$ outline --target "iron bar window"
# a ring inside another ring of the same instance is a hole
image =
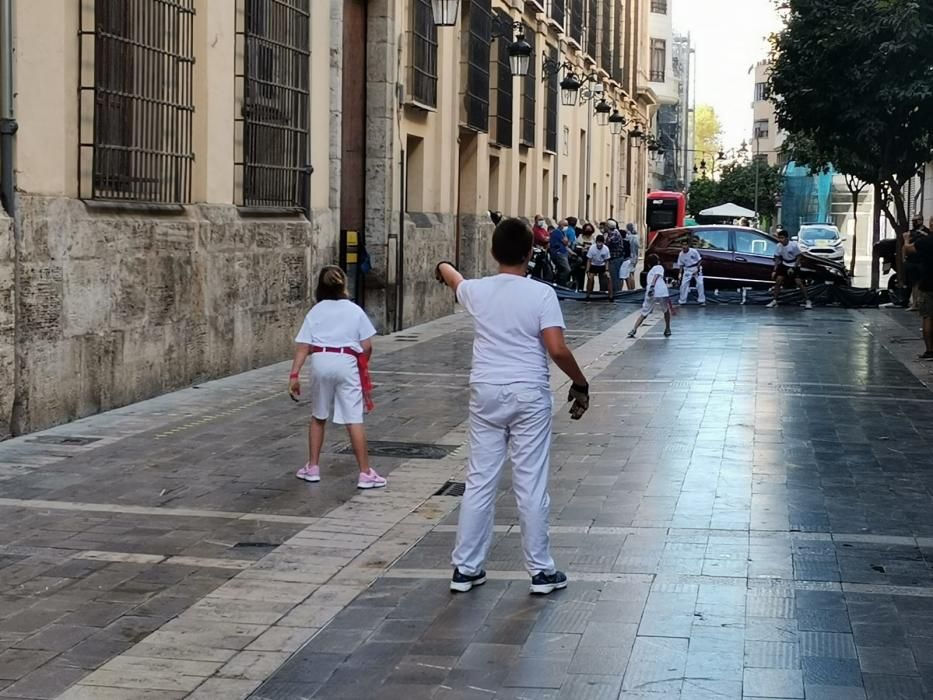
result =
[[[651,0],[651,12],[659,14],[667,14],[668,10],[668,4],[667,0]]]
[[[600,19],[600,60],[601,66],[606,73],[611,76],[613,75],[613,33],[611,29],[611,16],[613,0],[603,0],[601,7],[602,15]]]
[[[666,41],[661,39],[656,39],[652,38],[650,44],[650,81],[664,83],[666,79]]]
[[[549,0],[548,7],[548,15],[553,21],[562,27],[564,26],[565,18],[565,5],[567,0]]]
[[[556,153],[558,145],[558,112],[559,106],[558,73],[547,77],[546,84],[545,150]],[[551,47],[549,53],[550,61],[555,65],[560,62],[559,53],[557,47]]]
[[[768,88],[768,84],[765,82],[757,82],[755,88],[755,101],[765,101],[770,99],[770,94]]]
[[[536,63],[533,59],[529,64],[529,71],[523,79],[521,125],[521,141],[523,145],[534,146],[535,140],[536,124],[535,120],[537,79],[536,74]],[[525,38],[533,49],[532,56],[536,56],[535,50],[535,36],[533,28],[525,25]]]
[[[309,139],[309,97],[310,23],[309,0],[245,0],[241,37],[243,52],[243,70],[237,77],[241,84],[243,103],[237,120],[242,132],[242,148],[236,165],[241,194],[239,203],[253,207],[288,208],[304,206]]]
[[[438,51],[437,28],[435,24],[431,0],[412,0],[411,61],[411,96],[419,104],[432,108],[437,107],[437,83]]]
[[[495,78],[496,82],[495,111],[495,121],[494,142],[500,146],[510,148],[513,144],[512,128],[513,124],[513,101],[512,76],[508,50],[508,39],[498,38],[496,42]]]
[[[569,30],[570,38],[582,46],[583,42],[584,12],[584,0],[569,0]]]
[[[625,58],[623,50],[624,46],[623,41],[623,28],[622,15],[624,8],[619,0],[613,0],[615,3],[615,14],[616,20],[613,24],[613,29],[612,33],[613,41],[613,46],[612,53],[614,58],[612,70],[610,73],[613,79],[622,84],[624,76],[624,64]]]
[[[149,204],[182,204],[190,201],[193,154],[193,32],[194,0],[139,0],[130,4],[123,0],[82,0],[80,37],[79,166],[79,197]],[[92,42],[93,67],[84,68],[83,57]]]
[[[467,76],[464,100],[465,122],[467,126],[486,133],[489,126],[489,117],[491,30],[491,0],[471,0],[467,6],[469,31],[464,33],[464,41],[468,44],[464,53],[467,59]]]
[[[598,44],[598,12],[599,0],[588,0],[587,17],[587,40],[586,51],[595,60],[597,56]]]

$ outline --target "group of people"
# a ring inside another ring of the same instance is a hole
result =
[[[535,215],[532,232],[534,244],[547,250],[556,270],[556,283],[561,286],[573,286],[579,291],[586,291],[587,299],[591,295],[598,280],[600,290],[607,292],[609,300],[613,300],[614,294],[624,286],[631,290],[635,290],[635,274],[640,246],[636,227],[630,222],[623,230],[615,219],[608,219],[595,226],[589,222],[580,226],[577,218],[569,217],[560,220],[556,226],[550,226],[542,215]]]

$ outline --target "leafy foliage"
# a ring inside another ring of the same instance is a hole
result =
[[[778,200],[782,193],[784,181],[781,169],[763,162],[754,162],[748,163],[737,162],[726,165],[723,169],[719,184],[720,199],[724,202],[731,202],[755,211],[756,169],[758,182],[758,214],[771,219],[776,213]]]
[[[795,158],[813,168],[830,162],[842,172],[875,186],[888,195],[887,215],[898,230],[906,230],[909,224],[901,188],[933,155],[933,3],[928,0],[783,0],[780,4],[786,15],[786,28],[774,37],[770,86],[779,126],[792,135]]]
[[[720,199],[719,188],[719,183],[715,180],[704,178],[699,178],[692,181],[688,194],[688,209],[691,214],[697,216],[699,212],[704,210],[725,203]]]
[[[697,161],[701,158],[703,154],[717,154],[721,149],[723,128],[720,120],[714,108],[709,105],[697,105],[695,115],[695,143],[694,148],[697,152]]]

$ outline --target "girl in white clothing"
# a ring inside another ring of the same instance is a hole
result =
[[[311,355],[311,390],[312,418],[309,429],[309,461],[295,476],[309,482],[320,482],[320,458],[327,420],[333,415],[333,422],[346,426],[359,469],[358,488],[365,489],[384,487],[388,482],[369,467],[365,429],[363,425],[364,404],[371,409],[368,361],[372,352],[371,339],[377,332],[361,308],[349,300],[346,275],[340,267],[328,266],[321,271],[316,292],[317,303],[308,313],[296,338],[296,351],[289,379],[289,394],[296,402],[300,392],[300,371],[307,357]]]
[[[633,329],[629,333],[627,337],[635,338],[638,329],[655,309],[663,310],[665,323],[664,337],[671,336],[671,304],[669,296],[669,290],[665,280],[665,269],[660,263],[658,255],[652,254],[646,258],[646,265],[650,268],[647,275],[645,300],[640,314]]]

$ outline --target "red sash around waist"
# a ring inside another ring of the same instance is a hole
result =
[[[368,359],[367,355],[349,347],[324,347],[311,345],[310,348],[311,353],[327,353],[344,354],[352,356],[356,359],[358,368],[366,411],[371,412],[374,408],[374,403],[372,397],[373,386],[368,367]]]

